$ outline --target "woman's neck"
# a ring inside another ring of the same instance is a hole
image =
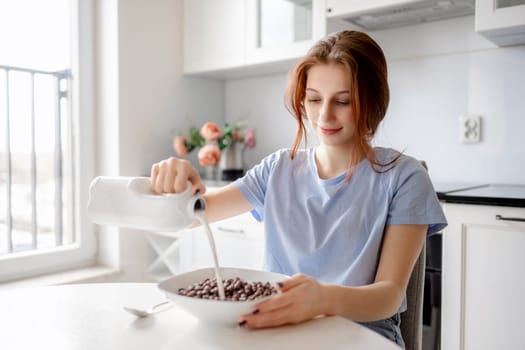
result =
[[[315,153],[315,160],[317,167],[319,177],[323,179],[328,179],[336,177],[347,171],[352,160],[351,150],[348,148],[343,149],[325,145],[317,146]],[[359,156],[358,163],[364,156]]]

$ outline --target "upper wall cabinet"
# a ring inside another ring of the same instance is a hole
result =
[[[184,73],[191,74],[203,73],[223,70],[241,66],[245,63],[245,1],[237,0],[184,0],[183,15],[183,67]]]
[[[184,73],[217,78],[229,78],[273,72],[283,72],[289,69],[295,60],[305,54],[314,41],[324,36],[326,32],[325,1],[321,0],[184,0],[183,54]]]
[[[525,44],[525,0],[477,0],[476,4],[475,27],[476,31],[485,36],[490,40],[500,46],[505,46]]]
[[[314,41],[324,36],[326,31],[324,1],[314,0],[246,0],[246,16],[247,20],[246,35],[246,58],[247,64],[257,64],[294,59],[303,56],[311,46]]]
[[[355,29],[369,31],[380,30],[475,14],[477,31],[485,35],[499,45],[512,45],[525,43],[525,0],[423,0],[370,0],[366,1],[330,0],[184,0],[183,15],[183,72],[187,74],[224,79],[236,78],[271,73],[282,73],[288,71],[297,59],[303,56],[314,42],[328,33],[343,29]]]
[[[361,29],[370,30],[382,30],[397,27],[429,22],[474,14],[474,0],[452,0],[448,1],[438,0],[377,0],[359,1],[337,0],[326,0],[327,14],[327,18],[338,18],[356,26]]]

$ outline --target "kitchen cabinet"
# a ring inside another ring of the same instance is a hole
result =
[[[195,74],[227,69],[245,64],[245,1],[235,0],[184,0],[183,7],[183,71],[187,74]]]
[[[444,203],[443,205],[449,224],[443,233],[443,263],[442,272],[443,282],[442,325],[441,348],[445,350],[516,349],[523,349],[523,317],[525,310],[525,257],[522,250],[525,246],[525,223],[513,219],[525,220],[525,208],[504,207],[499,206]]]
[[[183,11],[183,70],[185,74],[204,76],[215,78],[227,78],[276,72],[284,72],[290,69],[294,60],[304,55],[313,43],[325,35],[326,31],[325,4],[324,0],[276,0],[272,1],[250,0],[184,0]]]
[[[155,258],[148,267],[147,273],[149,280],[160,281],[175,274],[200,268],[214,266],[213,257],[206,233],[203,227],[199,226],[174,233],[147,233],[148,241],[155,254]],[[261,269],[262,265],[264,246],[264,226],[253,218],[249,212],[238,216],[210,224],[215,243],[220,266]]]
[[[337,0],[326,0],[327,12],[327,17],[339,17],[368,12],[391,7],[396,6],[405,6],[418,0],[377,0],[359,1]]]
[[[517,45],[525,43],[525,0],[476,0],[475,19],[475,30],[489,39],[498,45],[503,46]]]
[[[246,16],[247,20],[246,41],[246,64],[257,64],[297,59],[305,54],[315,41],[324,36],[326,31],[325,3],[321,0],[276,0],[272,1],[252,0],[246,0]]]
[[[215,242],[219,264],[221,266],[255,269],[261,270],[262,266],[264,247],[264,229],[263,224],[256,221],[251,215],[251,213],[246,213],[238,216],[217,222],[210,225]],[[181,261],[181,270],[190,270],[213,266],[213,257],[206,234],[203,228],[196,228],[191,236],[191,241],[185,241],[183,248],[187,253],[186,258]]]
[[[187,260],[188,253],[180,248],[185,246],[184,242],[191,240],[191,236],[192,230],[183,230],[176,233],[154,232],[148,232],[146,235],[147,240],[154,253],[154,259],[148,265],[146,272],[147,279],[152,281],[159,282],[170,277],[175,274],[182,272],[181,269],[183,262]]]
[[[459,0],[451,1],[429,0],[379,0],[359,1],[337,0],[326,0],[327,16],[330,19],[338,18],[359,27],[357,28],[363,30],[383,30],[397,27],[429,22],[474,14],[474,0]]]

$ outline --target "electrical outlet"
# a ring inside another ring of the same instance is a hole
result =
[[[460,129],[459,127],[460,135],[460,141],[465,144],[477,143],[481,141],[481,117],[476,115],[463,115],[459,117]]]

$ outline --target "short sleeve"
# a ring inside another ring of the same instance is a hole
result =
[[[286,151],[284,150],[279,150],[266,157],[258,164],[252,168],[242,177],[234,182],[233,185],[240,190],[244,196],[253,207],[252,214],[257,221],[262,221],[264,218],[264,204],[268,181],[272,173],[276,163],[283,157]]]
[[[427,234],[431,234],[439,232],[448,225],[441,206],[426,169],[415,159],[408,157],[401,160],[398,164],[399,168],[392,172],[392,177],[390,183],[390,190],[392,194],[387,220],[387,224],[393,225],[398,224],[425,224],[429,225]]]

